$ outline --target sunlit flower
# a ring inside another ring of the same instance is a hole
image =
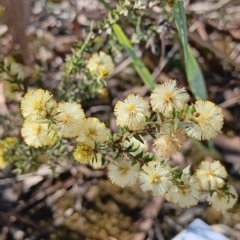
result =
[[[213,189],[220,188],[224,185],[225,181],[226,176],[227,178],[227,173],[225,169],[220,163],[219,161],[210,162],[206,161],[202,161],[197,171],[196,172],[196,177],[199,179],[202,189],[207,190]]]
[[[131,130],[137,130],[142,128],[146,125],[145,116],[150,117],[149,105],[148,102],[138,95],[131,94],[123,101],[118,101],[115,106],[114,113],[116,117],[116,122],[118,126],[122,127],[126,126]]]
[[[106,127],[104,123],[100,122],[100,120],[96,118],[87,118],[84,122],[81,128],[81,130],[79,134],[76,139],[77,142],[82,142],[87,145],[94,147],[95,143],[96,142],[101,143],[107,141],[110,135],[110,130],[107,128]]]
[[[5,168],[8,164],[8,162],[6,158],[5,159],[4,154],[5,150],[3,145],[1,143],[0,148],[0,169],[1,169]]]
[[[36,90],[32,90],[27,93],[24,97],[21,102],[21,108],[23,116],[23,117],[28,118],[33,120],[45,118],[49,116],[54,115],[56,108],[57,104],[52,95],[49,91],[40,89]]]
[[[19,141],[15,138],[11,137],[8,137],[0,141],[0,169],[2,169],[6,167],[10,162],[11,159],[8,159],[12,157],[10,155],[9,157],[10,150],[15,148],[15,147],[18,142]]]
[[[0,169],[1,169],[5,168],[8,164],[9,163],[5,158],[4,156],[0,154]]]
[[[178,152],[181,150],[186,139],[185,132],[179,129],[176,130],[172,129],[170,133],[168,133],[166,132],[161,134],[158,138],[154,140],[154,146],[160,156],[165,157],[169,157]]]
[[[113,183],[118,186],[122,187],[131,186],[135,184],[137,180],[139,175],[140,165],[137,163],[133,165],[132,166],[132,162],[125,159],[117,161],[116,161],[109,164],[108,167],[108,176],[112,183]]]
[[[26,119],[21,130],[21,133],[27,145],[32,146],[38,148],[38,147],[47,146],[53,145],[56,139],[55,137],[56,135],[54,131],[51,128],[48,123],[43,123],[34,121],[27,119]]]
[[[223,125],[223,114],[221,108],[220,108],[213,103],[209,101],[196,101],[195,105],[194,106],[196,110],[196,111],[193,116],[193,122],[189,121],[184,123],[185,130],[189,136],[199,140],[208,140],[217,136],[218,133],[220,133]]]
[[[76,137],[79,133],[82,128],[83,125],[85,120],[85,115],[80,104],[68,102],[63,102],[58,104],[57,110],[56,121],[56,125],[58,133],[59,136],[72,138],[70,137]]]
[[[103,78],[109,75],[113,72],[114,68],[114,64],[110,56],[103,52],[98,52],[100,53],[94,53],[88,61],[87,66],[88,71],[89,69],[90,74]]]
[[[15,100],[17,96],[19,89],[18,85],[15,83],[11,83],[7,81],[3,81],[2,84],[3,82],[3,91],[5,98],[12,100]]]
[[[73,154],[74,158],[79,162],[83,164],[86,164],[93,159],[94,155],[94,150],[91,146],[83,144],[84,143],[78,143],[76,148]]]
[[[198,181],[194,176],[190,176],[189,174],[182,174],[181,179],[180,178],[178,182],[176,179],[176,181],[170,188],[168,192],[165,196],[165,198],[169,201],[177,204],[181,207],[183,208],[188,207],[195,205],[196,205],[199,200],[200,194],[200,185]]]
[[[223,189],[218,189],[212,193],[212,197],[211,195],[208,196],[207,201],[217,210],[222,211],[227,210],[232,208],[236,202],[238,198],[237,192],[236,191],[232,185],[229,185],[227,190]]]
[[[168,191],[172,184],[171,168],[168,165],[162,164],[159,162],[152,161],[147,164],[149,165],[144,165],[141,172],[140,173],[139,182],[140,180],[140,186],[143,191],[151,191],[151,193],[155,196],[159,195],[163,195]]]
[[[175,4],[176,0],[167,0],[166,6],[170,8],[173,8]]]
[[[150,102],[153,109],[153,111],[162,113],[165,117],[170,117],[173,111],[174,110],[179,111],[183,110],[184,107],[186,103],[189,99],[189,96],[186,91],[184,87],[180,88],[177,87],[177,81],[175,80],[169,80],[161,84],[156,86],[156,87],[153,91],[150,97]]]
[[[13,147],[16,143],[17,145],[18,141],[17,138],[11,137],[7,137],[4,141],[7,147]]]
[[[130,154],[134,156],[135,156],[142,152],[144,153],[145,152],[148,150],[148,146],[147,142],[143,139],[141,135],[138,136],[142,139],[142,142],[141,142],[134,137],[130,137],[130,138],[124,140],[122,144],[125,149],[128,149],[131,145],[131,149],[136,151],[131,151]]]

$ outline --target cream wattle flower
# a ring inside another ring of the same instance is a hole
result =
[[[113,162],[108,165],[108,177],[110,178],[111,182],[118,186],[122,187],[131,186],[135,184],[138,178],[139,174],[140,167],[139,163],[132,165],[132,162],[126,159],[124,159],[117,161]]]
[[[41,89],[37,89],[39,90],[32,90],[27,93],[24,97],[21,102],[21,107],[22,113],[24,118],[26,118],[34,120],[40,120],[55,114],[56,112],[56,108],[57,104],[55,100],[54,101],[53,96],[49,91]]]
[[[76,137],[79,133],[80,132],[85,120],[85,115],[80,104],[68,102],[61,102],[60,104],[59,102],[57,109],[56,122],[56,126],[58,134],[61,137],[67,137],[71,138],[72,137]]]
[[[123,101],[118,101],[115,106],[114,113],[116,117],[116,122],[118,126],[122,127],[126,126],[131,130],[138,130],[142,128],[146,125],[146,121],[145,118],[150,116],[149,106],[148,102],[138,95],[131,94]]]
[[[209,101],[196,101],[195,105],[194,106],[196,110],[192,117],[194,121],[188,121],[184,123],[183,122],[184,128],[185,130],[188,135],[196,139],[201,140],[208,140],[216,137],[219,132],[220,134],[223,124],[223,114],[221,108],[220,108],[213,103]]]
[[[186,103],[189,99],[189,96],[184,87],[180,88],[177,87],[177,81],[175,80],[167,80],[167,81],[161,84],[157,85],[155,89],[153,91],[150,97],[150,102],[153,109],[153,111],[162,113],[165,117],[170,117],[172,113],[174,110],[178,111],[182,111]]]
[[[147,164],[143,166],[139,176],[140,186],[143,191],[150,191],[154,196],[163,195],[168,191],[172,184],[171,168],[167,165],[161,163],[161,162],[152,161]]]

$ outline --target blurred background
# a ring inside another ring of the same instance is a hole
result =
[[[153,197],[141,191],[138,185],[122,189],[113,185],[107,178],[105,169],[96,169],[92,166],[85,166],[77,164],[70,155],[71,147],[66,143],[64,149],[32,149],[24,145],[20,132],[23,121],[19,107],[23,95],[29,89],[41,88],[51,90],[58,101],[71,100],[81,102],[87,116],[97,117],[115,132],[117,131],[113,114],[113,109],[117,100],[125,97],[130,93],[137,93],[141,95],[149,95],[149,91],[136,73],[126,52],[111,32],[99,31],[99,23],[103,23],[108,14],[107,4],[114,8],[119,1],[83,0],[0,0],[0,54],[1,59],[0,94],[0,240],[43,239],[73,240],[78,239],[115,240],[172,239],[196,218],[200,218],[218,232],[233,240],[240,239],[240,205],[239,201],[232,210],[225,213],[218,212],[208,205],[204,193],[198,205],[187,209],[183,209],[158,197]],[[199,143],[187,140],[181,153],[176,154],[169,160],[172,166],[179,165],[182,169],[191,163],[193,170],[205,158],[219,159],[229,173],[229,181],[240,193],[240,24],[240,0],[190,0],[185,2],[189,43],[203,73],[209,99],[217,104],[223,109],[225,120],[223,132],[210,142]],[[137,53],[152,74],[155,81],[160,82],[170,78],[178,80],[191,94],[185,71],[183,50],[174,26],[170,10],[164,10],[160,7],[163,1],[151,1],[143,0],[141,10],[123,13],[119,23],[128,37]],[[111,55],[115,64],[114,74],[107,80],[107,86],[94,92],[82,83],[81,69],[82,65],[78,62],[78,74],[69,74],[68,55],[77,57],[79,53],[85,61],[96,51],[103,51]],[[94,33],[94,38],[83,55],[80,51],[90,32]],[[3,63],[12,65],[10,70],[3,69]],[[8,83],[15,79],[13,84]]]

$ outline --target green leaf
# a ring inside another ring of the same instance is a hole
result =
[[[190,164],[182,170],[183,174],[190,174],[190,172],[191,164]]]
[[[212,197],[212,196],[215,191],[213,190],[209,190],[210,197]]]
[[[197,140],[193,139],[192,140],[193,142],[200,150],[202,152],[206,155],[208,155],[216,159],[220,158],[220,156],[218,152],[213,148],[209,148],[203,145],[203,143]]]
[[[192,91],[196,98],[196,99],[207,100],[207,93],[205,83],[202,72],[195,58],[189,45],[188,46],[187,28],[185,12],[182,1],[177,1],[173,8],[174,21],[176,26],[183,46],[186,69],[187,78],[190,86],[191,91]]]
[[[135,51],[132,46],[130,42],[124,32],[123,32],[121,27],[117,24],[113,24],[112,27],[113,30],[120,44],[124,47],[132,61],[134,67],[143,81],[150,90],[154,89],[155,83],[148,69],[144,66],[143,62],[139,59],[135,53]]]
[[[111,10],[112,9],[111,5],[104,0],[99,0],[100,4],[101,2],[107,10]]]
[[[145,156],[142,160],[145,162],[148,162],[153,160],[154,158],[154,154],[149,153],[149,154]]]
[[[133,145],[131,145],[132,147],[129,151],[128,149],[128,152],[135,152],[140,148],[140,144],[138,147],[134,148],[133,147]]]
[[[156,139],[156,138],[155,134],[154,134],[150,132],[148,132],[150,136],[154,139]]]
[[[143,152],[141,152],[134,157],[137,159],[141,159],[143,156]]]
[[[184,50],[185,63],[186,61],[187,63],[188,57],[187,51],[188,45],[187,28],[185,12],[183,5],[183,2],[177,1],[174,6],[173,8],[173,12],[174,20],[176,26],[182,43]]]
[[[144,144],[144,142],[140,135],[134,134],[133,137],[143,144]]]
[[[205,83],[202,72],[197,61],[192,52],[191,48],[188,45],[188,61],[186,64],[186,69],[188,81],[191,89],[196,98],[196,99],[203,100],[207,100],[207,92]]]

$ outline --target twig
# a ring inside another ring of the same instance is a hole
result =
[[[150,202],[148,203],[142,211],[141,215],[141,219],[139,221],[137,229],[130,239],[134,240],[144,240],[147,234],[147,233],[152,226],[155,218],[157,217],[158,213],[159,212],[164,201],[164,198],[159,196],[160,197],[155,197],[151,198]]]
[[[240,70],[240,65],[238,63],[231,59],[224,53],[220,51],[212,45],[212,44],[201,39],[198,34],[194,33],[188,32],[188,35],[190,39],[198,44],[203,47],[209,50],[215,54],[216,56],[217,57],[227,62],[233,66],[237,69]]]
[[[154,222],[154,231],[155,235],[158,240],[164,240],[164,238],[162,234],[162,232],[159,225],[155,220]]]
[[[70,179],[69,179],[62,183],[63,182],[58,183],[55,185],[51,187],[50,187],[42,192],[39,192],[34,198],[30,199],[27,203],[17,206],[15,209],[16,212],[19,212],[28,207],[29,207],[35,203],[43,199],[52,194],[56,191],[61,188],[68,188],[72,186],[76,181],[77,180],[76,177],[70,177]]]
[[[237,97],[234,97],[220,104],[219,103],[219,107],[223,108],[227,108],[233,106],[237,104],[240,104],[240,96],[235,96]]]
[[[210,4],[207,0],[206,2],[207,4],[202,5],[202,2],[197,3],[189,6],[188,10],[192,11],[198,14],[205,14],[210,13],[217,10],[221,8],[225,5],[232,1],[233,0],[221,0],[219,1],[215,4]]]
[[[59,218],[54,221],[53,225],[49,226],[49,227],[44,229],[38,233],[34,236],[30,236],[32,237],[25,239],[28,240],[35,240],[46,239],[46,238],[50,233],[54,231],[55,228],[59,226],[64,222],[66,218],[70,217],[74,212],[75,211],[71,208],[70,208],[65,211],[63,216]]]
[[[166,57],[162,60],[161,64],[159,64],[158,68],[154,71],[152,75],[155,81],[157,79],[163,69],[166,65],[170,58],[172,58],[176,52],[179,48],[177,44],[176,43],[168,53]]]

